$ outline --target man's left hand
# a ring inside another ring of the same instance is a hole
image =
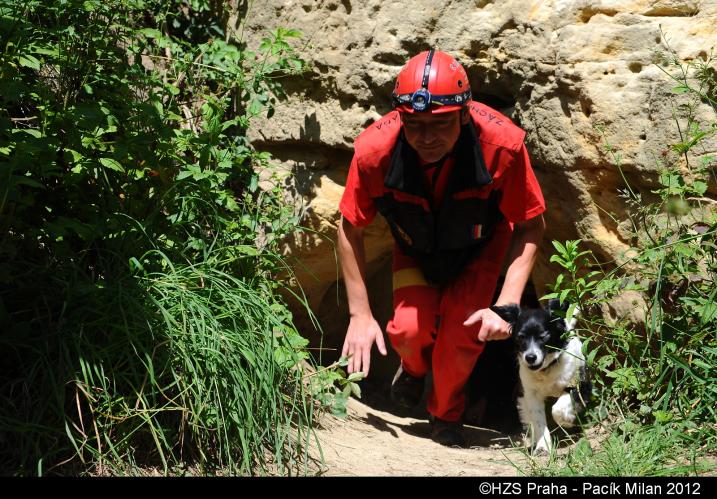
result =
[[[480,323],[480,329],[478,333],[477,340],[480,342],[495,340],[504,340],[510,337],[512,332],[510,324],[502,319],[494,312],[488,308],[476,311],[462,324],[465,326],[471,326]]]

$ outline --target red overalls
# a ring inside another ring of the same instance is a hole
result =
[[[444,421],[459,421],[466,405],[463,389],[484,345],[477,342],[478,326],[464,327],[463,323],[473,312],[490,306],[512,233],[512,223],[524,221],[541,214],[545,209],[543,197],[532,170],[523,141],[524,132],[499,113],[479,103],[471,102],[469,106],[475,127],[479,132],[479,140],[485,164],[493,179],[492,183],[481,188],[475,196],[483,197],[493,189],[502,190],[500,210],[506,219],[501,222],[479,255],[466,266],[455,281],[442,287],[428,285],[416,260],[406,255],[395,245],[393,258],[393,286],[394,316],[386,328],[392,345],[401,358],[404,371],[416,377],[423,377],[432,369],[434,385],[428,401],[428,412]],[[371,222],[377,212],[373,202],[388,191],[384,184],[392,150],[400,130],[400,113],[393,111],[368,127],[355,141],[355,154],[350,168],[345,191],[339,207],[344,217],[355,226],[364,226]],[[436,179],[432,194],[435,205],[440,204],[453,165],[449,159]]]

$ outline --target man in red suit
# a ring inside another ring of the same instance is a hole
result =
[[[355,150],[340,207],[342,218],[338,233],[338,246],[351,316],[342,354],[349,356],[348,372],[369,372],[371,349],[374,342],[383,356],[387,354],[382,331],[371,311],[365,283],[363,230],[379,212],[387,221],[395,241],[393,256],[393,317],[386,329],[390,342],[402,360],[390,391],[395,402],[414,407],[421,399],[426,374],[432,370],[434,383],[428,398],[428,410],[431,415],[432,439],[447,446],[465,446],[461,420],[465,407],[464,387],[486,341],[507,339],[511,335],[510,326],[489,309],[501,270],[506,266],[505,282],[496,304],[518,303],[531,272],[545,227],[543,216],[545,204],[524,143],[525,132],[497,111],[473,100],[466,71],[454,58],[444,52],[429,50],[412,57],[398,75],[393,96],[395,109],[366,128],[355,140]]]

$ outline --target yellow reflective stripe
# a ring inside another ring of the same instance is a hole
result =
[[[406,268],[393,272],[393,290],[394,290],[409,286],[429,286],[422,272],[419,268],[414,267],[412,268]]]

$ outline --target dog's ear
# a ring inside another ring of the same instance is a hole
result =
[[[549,301],[547,310],[550,318],[548,328],[562,336],[569,328],[565,320],[566,315],[570,305],[567,300],[561,303],[558,299],[551,299]]]
[[[561,303],[559,299],[550,299],[548,303],[547,310],[553,316],[555,311],[560,311],[563,313],[557,315],[564,317],[567,312],[570,305],[567,300]]]
[[[505,321],[512,325],[516,323],[518,318],[520,314],[520,307],[516,304],[506,304],[508,305],[495,306],[491,306],[490,309],[498,315]]]

